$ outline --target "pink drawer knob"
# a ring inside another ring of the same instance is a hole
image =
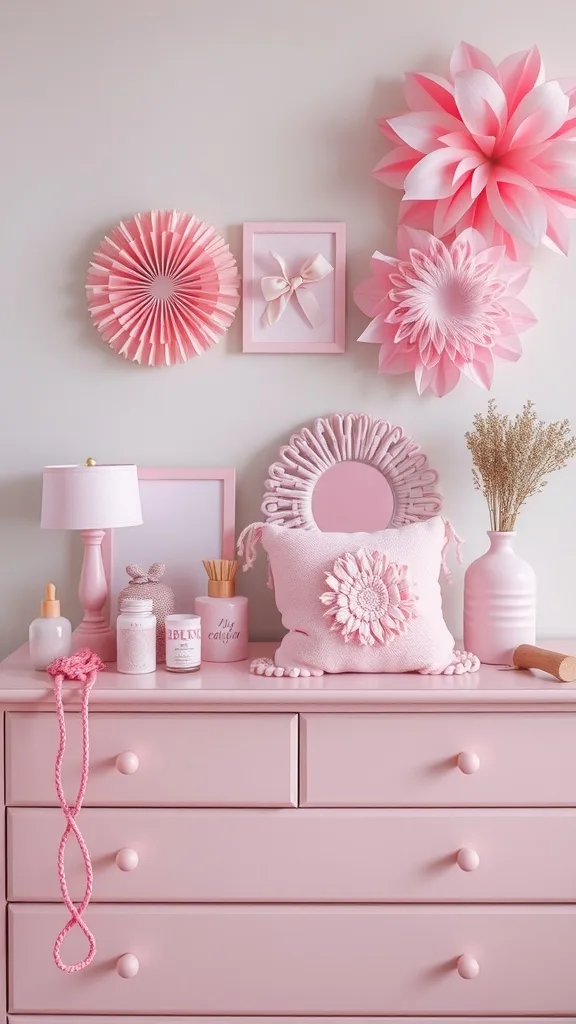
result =
[[[132,751],[124,751],[116,757],[116,768],[118,772],[124,775],[130,775],[135,773],[139,767],[139,759],[136,753]]]
[[[474,957],[467,955],[461,955],[457,961],[457,970],[460,977],[466,980],[471,980],[477,978],[480,972],[480,967],[478,962]]]
[[[131,953],[126,953],[117,959],[116,969],[119,976],[124,979],[132,979],[138,974],[140,965],[137,957]]]
[[[116,856],[116,864],[119,869],[124,872],[131,872],[137,868],[139,861],[138,853],[134,850],[129,848],[124,848],[119,850]]]
[[[476,773],[480,767],[480,760],[477,754],[470,752],[461,752],[457,758],[457,766],[462,773],[469,775]]]
[[[474,849],[468,848],[461,848],[458,852],[456,857],[457,863],[461,870],[467,872],[474,871],[479,867],[480,861],[479,855]]]

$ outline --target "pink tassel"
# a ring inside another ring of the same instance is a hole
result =
[[[456,556],[458,563],[462,565],[462,548],[464,541],[457,535],[451,522],[447,519],[443,519],[445,530],[445,534],[441,554],[441,565],[445,578],[448,583],[452,583],[453,577],[447,563],[447,552],[451,541],[453,541],[455,546]]]
[[[244,557],[243,571],[247,571],[253,567],[257,553],[257,546],[261,539],[265,523],[253,523],[244,529],[240,535],[237,545],[237,552],[239,557]]]
[[[55,783],[57,796],[67,823],[58,848],[57,867],[62,898],[71,917],[57,936],[53,950],[53,957],[57,967],[63,972],[72,973],[80,971],[91,963],[96,953],[95,938],[81,917],[88,906],[92,894],[93,876],[92,866],[88,849],[76,822],[85,795],[89,770],[89,741],[88,708],[90,691],[96,681],[98,672],[104,670],[105,666],[98,656],[87,648],[83,648],[70,657],[56,659],[46,670],[54,678],[54,690],[59,730],[59,745],[55,765]],[[82,687],[81,710],[82,736],[82,768],[79,786],[74,804],[68,804],[64,794],[61,775],[66,743],[66,730],[62,688],[65,680],[77,681]],[[68,891],[64,862],[66,845],[71,833],[75,836],[84,861],[86,883],[84,895],[78,907],[73,904]],[[60,951],[64,940],[76,924],[88,940],[89,950],[84,959],[75,964],[67,965],[61,960]]]

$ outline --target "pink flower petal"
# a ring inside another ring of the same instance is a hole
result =
[[[421,153],[428,153],[438,148],[440,136],[450,131],[456,132],[461,125],[460,121],[442,111],[418,111],[396,117],[389,120],[389,125],[402,141],[411,148]]]
[[[502,61],[498,67],[500,81],[507,99],[509,116],[513,114],[521,100],[536,86],[543,77],[543,68],[541,56],[536,46],[530,49],[510,55]]]
[[[533,326],[537,323],[537,319],[523,301],[515,297],[511,297],[506,299],[506,307],[514,323],[514,326],[517,332],[521,332]]]
[[[511,153],[507,165],[517,170],[530,180],[532,184],[546,188],[557,188],[576,189],[576,143],[562,139],[556,139],[551,142],[542,144],[533,148],[516,150]],[[531,155],[527,160],[525,154]]]
[[[487,390],[491,389],[494,371],[494,362],[491,350],[484,348],[477,348],[475,357],[473,361],[462,366],[462,373],[479,386],[483,387]]]
[[[541,194],[548,197],[563,209],[564,213],[568,216],[576,216],[576,191],[572,191],[561,189],[540,189]]]
[[[444,145],[452,148],[464,150],[470,153],[478,154],[480,160],[482,155],[473,137],[465,130],[463,125],[460,125],[460,130],[448,133],[439,137],[438,141]]]
[[[371,317],[375,317],[381,314],[390,312],[391,306],[388,296],[390,288],[390,274],[396,265],[398,261],[379,253],[375,253],[371,261],[372,276],[357,286],[354,291],[354,298],[356,303],[365,314]]]
[[[525,285],[530,275],[531,267],[523,265],[509,259],[506,259],[500,271],[501,278],[506,282],[508,294],[512,296],[518,295]]]
[[[339,589],[339,583],[338,579],[331,575],[326,575],[326,581],[327,585],[331,588],[332,591],[337,592]]]
[[[384,632],[380,623],[378,620],[374,620],[371,627],[375,638],[382,643],[386,643],[386,638]]]
[[[489,208],[485,190],[466,213],[456,227],[456,233],[459,234],[469,227],[476,229],[489,243],[493,238],[494,228],[494,218]]]
[[[482,256],[486,249],[486,240],[479,231],[474,228],[468,228],[461,232],[458,236],[454,244],[459,245],[465,244],[469,246],[471,256]]]
[[[497,274],[499,279],[503,272],[502,268],[506,257],[505,245],[494,245],[486,247],[486,243],[484,243],[485,246],[482,252],[478,252],[476,264],[479,267],[487,263],[492,270],[492,272]],[[507,264],[511,266],[511,260],[506,260]]]
[[[491,75],[482,70],[473,70],[458,73],[455,79],[455,98],[461,117],[471,134],[479,141],[489,137],[495,139],[500,136],[506,123],[507,113],[506,97],[500,85]]]
[[[485,188],[491,176],[491,164],[486,161],[476,167],[476,168],[473,172],[471,182],[471,194],[474,200],[480,195]]]
[[[447,198],[454,193],[453,179],[456,168],[461,159],[467,155],[465,151],[445,149],[432,152],[421,158],[408,174],[404,183],[406,199],[411,200],[438,199]]]
[[[504,173],[502,170],[497,181],[493,177],[488,184],[486,191],[489,208],[496,221],[513,236],[517,236],[529,245],[535,247],[540,243],[546,232],[547,218],[546,209],[542,198],[534,187],[527,180],[521,185],[508,180],[509,174],[504,181]]]
[[[408,260],[410,250],[414,249],[427,252],[432,236],[431,232],[410,227],[406,225],[400,225],[397,234],[397,249],[399,260]]]
[[[379,357],[379,372],[392,375],[396,375],[414,371],[417,364],[418,358],[417,352],[408,352],[397,346],[392,345],[388,347],[383,345],[380,350]]]
[[[443,78],[434,74],[408,73],[405,76],[405,97],[408,108],[414,111],[426,110],[431,111],[443,111],[452,116],[458,118],[459,114],[454,98],[454,91],[450,82]]]
[[[347,607],[339,608],[335,615],[335,622],[339,623],[344,624],[348,622],[350,616],[350,612]]]
[[[576,140],[576,110],[572,109],[561,128],[555,133],[551,137],[552,140],[561,139],[571,141]]]
[[[398,146],[385,156],[377,165],[372,172],[374,177],[393,188],[403,188],[407,174],[415,167],[421,158],[421,154],[407,146]]]
[[[493,355],[508,361],[516,361],[522,356],[522,346],[520,340],[516,334],[512,334],[498,337],[495,344],[492,349]]]
[[[456,365],[445,356],[437,365],[432,372],[432,378],[430,384],[430,390],[438,397],[443,397],[451,391],[455,387],[459,380],[460,376],[460,370]]]
[[[416,367],[415,374],[415,381],[418,394],[422,395],[430,386],[434,376],[435,370],[426,367],[421,363]]]
[[[377,120],[377,126],[386,139],[396,145],[401,144],[402,141],[395,131],[391,128],[390,123],[392,119],[384,117]]]
[[[390,314],[383,313],[374,317],[358,339],[358,342],[382,345],[393,345],[397,327],[388,320]]]
[[[418,201],[408,200],[403,195],[398,214],[398,221],[399,225],[404,225],[432,232],[433,226],[434,206],[434,202],[426,201]]]
[[[465,183],[466,179],[471,179],[473,173],[484,160],[483,156],[480,152],[470,155],[462,159],[458,164],[454,173],[452,185],[455,190]]]
[[[453,196],[439,200],[436,205],[434,221],[434,233],[439,237],[443,237],[451,232],[458,222],[471,206],[474,201],[471,194],[470,183],[468,180]]]
[[[544,195],[543,198],[545,203],[547,214],[547,226],[544,241],[547,246],[555,251],[565,255],[568,254],[570,235],[568,222],[560,206],[548,195]]]
[[[576,105],[576,77],[564,77],[557,80],[562,90],[569,98],[572,106]]]
[[[453,52],[450,61],[450,71],[453,79],[461,72],[473,69],[483,70],[484,72],[498,80],[498,73],[495,65],[492,61],[489,56],[479,49],[465,42],[461,42]]]
[[[522,99],[510,120],[501,144],[501,151],[534,144],[548,139],[563,126],[568,113],[569,101],[557,82],[548,82],[536,87]]]

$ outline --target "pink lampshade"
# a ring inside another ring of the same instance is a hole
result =
[[[68,530],[102,530],[139,525],[143,522],[136,465],[66,465],[45,467],[43,473],[41,528]]]

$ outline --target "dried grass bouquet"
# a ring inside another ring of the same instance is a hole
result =
[[[495,400],[490,400],[486,415],[476,414],[473,421],[473,430],[464,435],[474,463],[473,474],[475,487],[482,492],[488,504],[491,530],[503,532],[514,531],[517,517],[526,500],[543,489],[549,474],[565,467],[568,461],[576,455],[576,442],[567,419],[546,425],[537,418],[533,401],[527,401],[521,412],[513,419],[498,412]]]

